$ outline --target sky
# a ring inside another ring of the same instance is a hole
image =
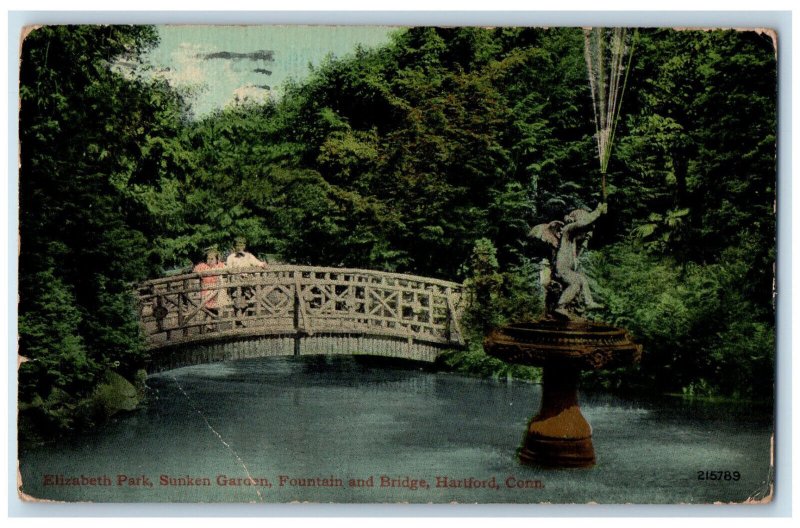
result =
[[[195,117],[202,117],[237,100],[261,101],[281,96],[283,83],[291,78],[299,81],[309,75],[309,63],[317,67],[328,54],[341,58],[354,52],[356,46],[375,47],[388,43],[390,34],[398,28],[383,26],[209,26],[176,25],[172,26],[159,26],[160,44],[144,58],[152,66],[175,87],[192,89],[191,101]]]

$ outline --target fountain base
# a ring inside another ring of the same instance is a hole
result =
[[[525,439],[519,454],[520,461],[525,464],[547,467],[590,467],[596,464],[591,427],[580,411],[578,400],[579,375],[582,370],[605,368],[638,362],[641,356],[641,346],[632,342],[624,330],[585,321],[561,321],[548,319],[531,323],[514,324],[496,330],[483,342],[486,352],[507,362],[543,367],[542,398],[539,413],[530,421]]]
[[[530,465],[557,467],[589,467],[595,465],[595,454],[592,442],[592,428],[582,414],[578,402],[578,386],[579,370],[567,368],[559,368],[551,366],[544,369],[541,407],[539,413],[530,421],[522,449],[519,454],[521,462]]]

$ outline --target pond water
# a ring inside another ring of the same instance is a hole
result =
[[[53,445],[19,453],[24,492],[34,497],[65,501],[144,502],[251,502],[572,503],[698,503],[755,501],[769,494],[772,410],[741,404],[687,403],[673,399],[642,402],[625,401],[608,395],[581,395],[582,411],[592,425],[598,464],[592,469],[547,470],[519,465],[515,457],[529,419],[538,409],[542,389],[536,384],[479,379],[432,371],[421,365],[354,357],[304,356],[244,360],[185,367],[149,377],[150,396],[147,407],[120,417],[97,431]]]

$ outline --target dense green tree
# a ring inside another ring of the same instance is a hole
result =
[[[769,37],[755,32],[709,31],[658,31],[641,32],[627,100],[629,119],[620,143],[619,164],[628,169],[618,180],[620,206],[630,218],[625,222],[648,226],[643,232],[646,239],[660,238],[666,244],[663,249],[680,254],[683,259],[704,262],[716,260],[724,250],[741,236],[756,236],[765,250],[773,247],[774,228],[772,211],[775,188],[776,64],[773,45]]]
[[[159,178],[179,174],[187,162],[182,149],[175,147],[185,109],[179,96],[165,84],[124,74],[127,65],[157,41],[153,27],[119,26],[49,26],[33,29],[23,41],[20,74],[20,326],[20,353],[29,360],[20,369],[20,399],[24,402],[47,400],[55,390],[64,406],[75,406],[90,393],[100,374],[112,368],[129,377],[142,365],[142,351],[131,293],[132,285],[152,273],[159,258],[147,237],[159,226],[140,198],[142,186],[158,186]],[[63,406],[56,405],[49,409],[50,417],[60,415]],[[69,420],[56,421],[56,425],[69,426]]]
[[[620,272],[630,274],[628,287],[606,273],[610,285],[607,294],[621,303],[616,317],[626,312],[631,325],[652,336],[645,339],[652,353],[642,371],[666,389],[726,393],[754,391],[762,395],[771,393],[774,362],[774,314],[772,299],[775,229],[773,209],[775,194],[776,60],[772,39],[756,32],[647,30],[640,33],[626,100],[617,157],[611,179],[613,184],[612,205],[618,240],[629,233],[634,240],[602,250]],[[651,304],[666,298],[677,304],[663,313],[673,323],[685,318],[687,327],[673,328],[664,320],[653,319],[661,309]],[[628,295],[652,289],[653,299],[635,299]],[[632,254],[647,265],[633,265]],[[670,277],[655,277],[668,270]]]
[[[353,264],[452,277],[470,254],[474,241],[488,235],[497,241],[501,259],[518,259],[524,235],[540,203],[550,212],[576,202],[581,178],[590,162],[588,104],[573,104],[586,89],[584,81],[573,82],[580,73],[579,30],[542,32],[476,29],[414,28],[398,34],[390,46],[375,51],[358,50],[352,58],[326,62],[306,83],[287,87],[285,98],[270,107],[249,107],[235,114],[239,124],[232,124],[233,111],[223,112],[201,123],[202,130],[215,130],[214,146],[251,145],[250,150],[216,149],[208,158],[225,157],[237,186],[250,166],[258,187],[270,176],[257,177],[271,166],[300,166],[317,172],[336,192],[347,219],[354,210],[373,210],[372,224],[354,226],[362,234],[352,239],[354,247],[337,237],[315,237],[315,243],[335,245],[321,254],[344,247]],[[353,197],[352,208],[341,196]],[[543,198],[536,193],[540,187],[547,190]],[[294,256],[303,253],[287,248]]]

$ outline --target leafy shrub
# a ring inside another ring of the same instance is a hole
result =
[[[465,288],[468,299],[467,309],[465,313],[464,322],[469,331],[477,336],[482,336],[500,323],[502,319],[500,308],[500,294],[503,283],[503,277],[499,272],[499,264],[497,258],[497,249],[489,239],[483,238],[476,241],[469,264],[470,275],[465,284]]]
[[[743,248],[730,249],[722,262],[702,265],[695,263],[680,264],[669,258],[652,256],[643,247],[621,242],[594,253],[589,263],[598,295],[605,308],[596,314],[597,319],[629,330],[636,340],[645,346],[639,376],[630,380],[662,391],[704,396],[719,395],[739,397],[767,397],[772,393],[775,332],[772,313],[746,297],[748,267]]]

